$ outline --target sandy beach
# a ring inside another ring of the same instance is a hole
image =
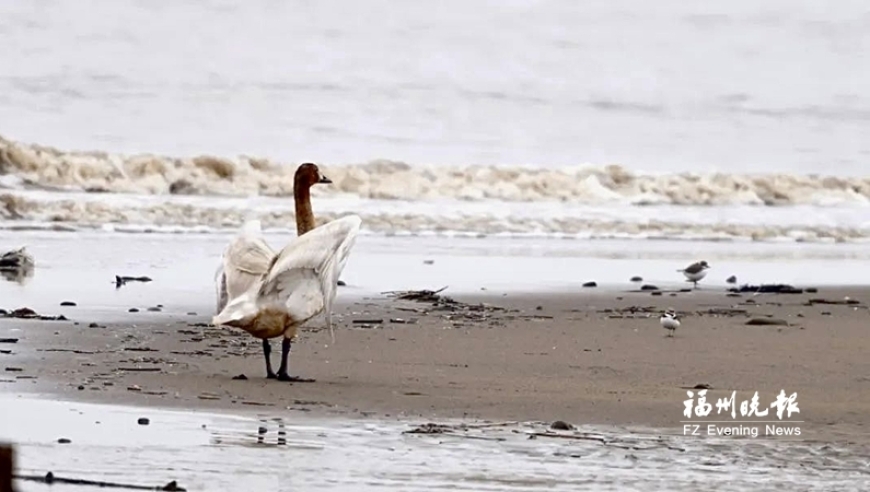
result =
[[[241,331],[207,326],[210,313],[176,314],[143,311],[129,314],[126,322],[102,323],[75,317],[65,321],[0,319],[0,338],[18,338],[17,342],[0,345],[5,391],[57,394],[60,398],[151,406],[231,410],[235,412],[296,410],[325,414],[512,420],[563,420],[577,424],[607,424],[654,427],[681,433],[686,389],[709,384],[708,402],[735,392],[738,404],[758,391],[762,407],[769,406],[779,392],[796,393],[800,412],[782,421],[800,420],[804,438],[845,442],[865,440],[870,420],[870,392],[866,391],[870,342],[865,335],[868,319],[867,288],[824,288],[812,294],[727,294],[722,288],[658,295],[586,288],[565,294],[456,295],[456,306],[396,300],[383,295],[342,303],[336,311],[337,341],[332,347],[320,320],[301,335],[291,354],[291,373],[316,379],[315,383],[285,383],[265,379],[260,342]],[[683,318],[675,338],[667,338],[657,319],[664,307],[674,307]],[[751,318],[779,319],[788,325],[747,326]]]

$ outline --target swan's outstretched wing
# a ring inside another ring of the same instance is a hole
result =
[[[254,220],[246,223],[241,234],[234,238],[224,252],[222,268],[216,276],[216,280],[218,295],[218,313],[226,305],[227,299],[232,299],[252,289],[267,271],[276,254],[261,236],[259,221]]]
[[[331,321],[331,311],[336,292],[338,278],[346,262],[360,228],[361,220],[358,215],[349,215],[320,226],[294,239],[275,257],[259,289],[257,301],[261,304],[281,304],[294,319],[307,320],[324,310],[330,332],[334,339]]]

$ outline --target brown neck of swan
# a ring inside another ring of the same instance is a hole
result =
[[[315,220],[311,206],[310,193],[309,187],[304,185],[296,185],[294,191],[296,217],[297,233],[298,237],[315,228]]]

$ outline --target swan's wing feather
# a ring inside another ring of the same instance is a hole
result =
[[[260,275],[265,274],[275,255],[274,250],[261,238],[255,237],[239,236],[230,243],[225,253],[225,266],[229,262],[231,268],[242,272]]]
[[[304,322],[321,312],[324,306],[324,297],[317,271],[313,268],[303,266],[284,270],[275,276],[274,280],[263,284],[258,293],[258,303],[262,306],[273,306],[286,311],[295,320],[300,323]]]
[[[263,302],[279,302],[287,307],[289,313],[298,319],[307,319],[324,309],[330,315],[339,277],[359,230],[361,220],[356,214],[337,219],[314,229],[292,240],[274,259],[260,288],[259,296]]]
[[[269,266],[275,257],[275,253],[262,237],[256,235],[259,227],[254,228],[250,224],[258,221],[249,221],[241,234],[232,240],[225,251],[223,257],[223,282],[227,297],[232,298],[250,290],[262,277],[268,270]]]

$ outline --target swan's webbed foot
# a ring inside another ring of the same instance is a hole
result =
[[[292,343],[290,339],[285,338],[282,342],[282,360],[277,374],[277,378],[279,381],[294,382],[315,382],[315,379],[304,378],[297,376],[290,376],[288,372],[288,362],[289,354]]]

